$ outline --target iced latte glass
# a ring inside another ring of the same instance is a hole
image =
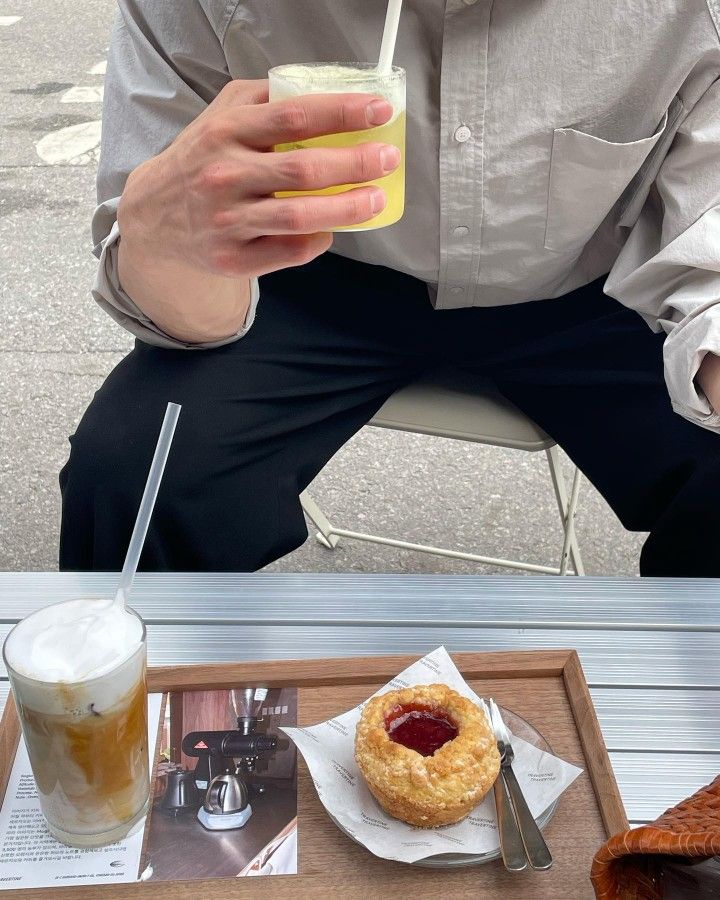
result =
[[[147,813],[150,795],[147,712],[145,628],[139,616],[108,601],[82,599],[56,604],[31,614],[10,632],[2,649],[42,808],[51,834],[64,843],[76,847],[97,847],[122,839]]]
[[[368,93],[385,98],[393,105],[393,118],[384,125],[360,131],[328,135],[276,146],[276,151],[311,148],[345,148],[368,142],[381,142],[398,146],[402,155],[401,163],[395,171],[382,178],[361,184],[346,184],[315,191],[277,193],[277,197],[337,194],[360,186],[375,185],[384,190],[387,197],[386,208],[375,217],[359,225],[338,227],[332,231],[360,231],[376,229],[395,224],[404,213],[405,191],[406,84],[405,70],[395,66],[389,74],[380,74],[375,64],[351,63],[311,63],[282,65],[271,69],[269,73],[270,101],[276,101],[313,93]]]

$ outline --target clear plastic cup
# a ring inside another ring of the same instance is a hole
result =
[[[312,148],[345,148],[368,142],[391,143],[400,149],[402,157],[399,167],[387,176],[361,184],[346,184],[315,191],[279,192],[278,197],[309,195],[313,196],[337,194],[362,186],[375,185],[383,189],[388,199],[384,211],[361,225],[336,227],[331,231],[361,231],[382,228],[396,223],[403,216],[405,200],[406,91],[406,72],[396,65],[388,75],[379,73],[375,63],[326,63],[292,64],[274,67],[269,71],[270,100],[275,101],[315,93],[368,93],[383,97],[393,105],[393,118],[384,125],[364,130],[323,136],[275,146],[276,151]]]
[[[147,711],[146,664],[146,632],[143,624],[141,644],[120,663],[97,677],[75,682],[45,681],[17,672],[10,661],[22,652],[22,624],[45,613],[44,609],[31,614],[10,632],[3,646],[3,655],[38,791],[42,811],[52,835],[69,846],[86,848],[107,845],[124,837],[148,812],[150,792]],[[53,606],[57,610],[80,602],[72,600]]]

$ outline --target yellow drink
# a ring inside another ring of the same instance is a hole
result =
[[[374,66],[359,64],[320,64],[276,67],[270,71],[270,99],[274,101],[310,93],[345,93],[356,92],[369,93],[385,97],[393,104],[394,118],[385,125],[361,131],[328,135],[276,146],[274,150],[281,152],[290,150],[314,148],[346,148],[369,142],[380,142],[396,145],[401,151],[401,163],[395,171],[384,177],[360,184],[343,184],[320,190],[276,193],[277,197],[333,195],[363,186],[372,185],[380,187],[386,193],[387,205],[381,213],[361,225],[341,226],[332,231],[362,231],[391,226],[403,216],[405,197],[405,146],[406,124],[405,101],[405,72],[396,67],[388,77],[378,74]]]
[[[401,150],[402,158],[401,163],[395,171],[386,176],[363,184],[377,186],[384,190],[387,197],[387,205],[381,213],[364,224],[353,226],[342,226],[333,230],[365,230],[381,228],[396,223],[402,216],[404,211],[405,189],[405,148],[406,114],[403,112],[386,125],[362,131],[329,135],[289,144],[276,145],[275,151],[311,148],[342,148],[355,146],[367,142],[381,142],[395,145]],[[278,192],[276,196],[280,197],[310,195],[328,195],[337,194],[361,186],[357,184],[346,184],[315,191]]]

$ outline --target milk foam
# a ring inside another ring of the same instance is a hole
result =
[[[324,65],[289,64],[278,67],[273,71],[270,81],[270,99],[274,101],[310,93],[368,93],[384,97],[390,101],[394,108],[394,118],[405,110],[405,84],[401,79],[388,78],[380,81],[373,67],[357,68],[331,63]]]
[[[142,642],[143,626],[139,618],[111,600],[103,599],[78,599],[51,605],[32,614],[19,623],[9,636],[5,646],[6,661],[18,673],[32,679],[53,683],[70,683],[99,678],[110,672],[133,655]],[[113,686],[122,692],[122,685],[116,682]],[[136,679],[134,675],[126,688],[130,688]]]

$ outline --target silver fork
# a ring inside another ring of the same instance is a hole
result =
[[[501,776],[510,800],[528,862],[533,869],[546,870],[552,866],[553,860],[542,834],[528,807],[512,767],[514,756],[509,734],[498,708],[491,698],[489,702],[491,723],[497,743],[501,762]]]

